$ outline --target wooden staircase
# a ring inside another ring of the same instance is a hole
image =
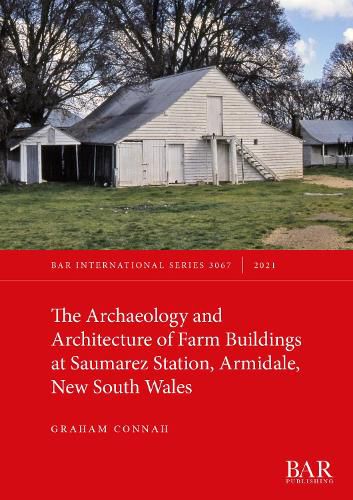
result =
[[[248,147],[241,143],[241,139],[235,138],[237,152],[241,155],[243,154],[244,159],[263,176],[265,180],[272,181],[278,181],[280,180],[276,173],[269,167],[251,151]]]

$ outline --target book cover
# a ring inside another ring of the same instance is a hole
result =
[[[352,100],[353,2],[301,2],[267,0],[151,2],[133,1],[52,0],[0,1],[0,268],[3,407],[4,499],[224,499],[342,499],[349,493],[351,318],[353,243],[353,104]]]

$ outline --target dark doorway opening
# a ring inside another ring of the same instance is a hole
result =
[[[78,180],[77,175],[76,152],[76,146],[42,146],[42,179],[51,182],[74,182]]]
[[[82,145],[80,149],[80,182],[102,186],[105,185],[112,185],[113,181],[114,157],[113,146],[98,145]]]

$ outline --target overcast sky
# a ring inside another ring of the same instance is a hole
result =
[[[353,0],[280,0],[280,2],[286,9],[288,19],[300,35],[301,39],[297,44],[297,51],[301,56],[305,65],[305,76],[309,79],[320,78],[322,75],[322,68],[336,44],[349,41],[353,41]]]

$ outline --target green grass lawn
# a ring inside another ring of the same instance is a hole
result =
[[[305,168],[305,174],[310,175],[322,175],[320,174],[342,177],[353,180],[353,166],[349,166],[347,169],[345,166],[340,165],[337,169],[335,166],[318,166],[307,168]]]
[[[32,186],[7,185],[0,188],[0,248],[5,249],[239,249],[264,248],[261,239],[276,227],[304,227],[311,224],[307,217],[324,212],[331,212],[353,218],[353,189],[344,190],[344,196],[330,197],[317,197],[305,196],[304,192],[337,192],[338,190],[320,186],[304,184],[300,181],[286,181],[278,183],[259,182],[236,186],[227,185],[216,187],[210,185],[194,186],[148,187],[118,189],[81,186],[70,184],[47,184]],[[349,222],[328,223],[352,239],[353,235],[353,225]],[[321,169],[325,173],[353,178],[353,169]],[[320,173],[320,169],[310,169],[309,174]]]

